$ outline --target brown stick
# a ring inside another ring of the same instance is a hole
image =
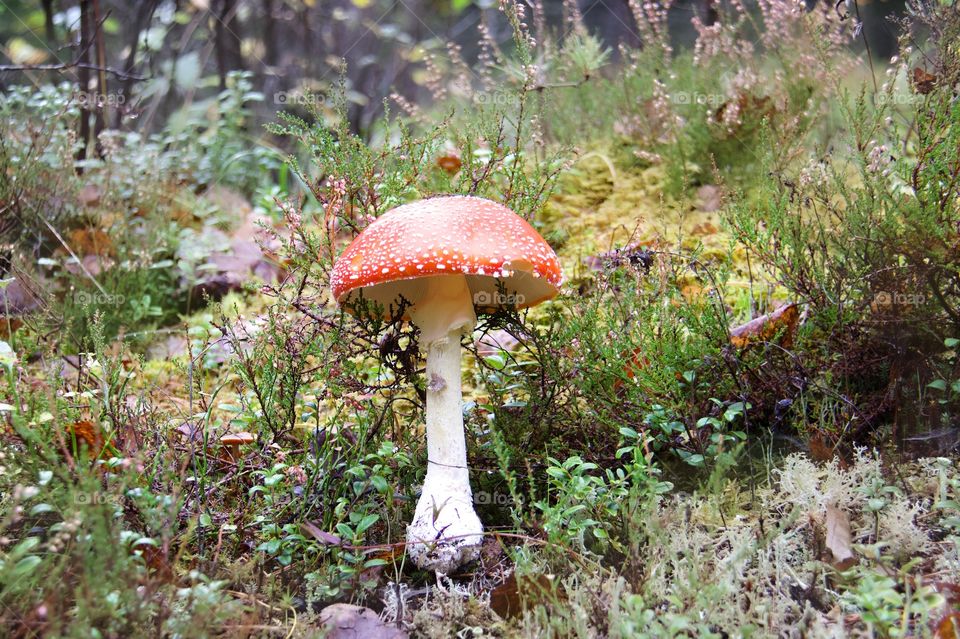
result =
[[[94,112],[94,129],[93,134],[98,156],[102,157],[103,153],[101,144],[99,140],[100,133],[105,129],[105,110],[109,107],[105,104],[101,106],[101,100],[108,102],[106,98],[108,90],[107,78],[104,69],[106,65],[106,59],[103,28],[103,23],[100,12],[100,0],[92,0],[93,20],[93,40],[95,48],[96,63],[98,67],[97,74],[97,83],[98,97],[94,102],[96,106]]]
[[[80,50],[76,61],[80,65],[86,65],[88,61],[88,53],[90,46],[90,13],[91,9],[90,0],[80,0],[79,4],[80,12]],[[87,158],[87,149],[90,137],[90,120],[88,106],[90,101],[85,99],[81,105],[80,113],[79,134],[81,145],[77,153],[77,160],[81,161]],[[89,68],[85,66],[78,66],[78,80],[79,90],[82,94],[89,90]],[[83,173],[82,167],[77,168],[78,175]]]

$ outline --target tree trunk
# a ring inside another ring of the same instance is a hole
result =
[[[77,69],[78,89],[82,97],[80,108],[79,136],[80,144],[76,159],[81,161],[87,158],[87,148],[90,138],[89,88],[90,70],[81,65]],[[89,63],[91,9],[90,0],[80,0],[79,4],[80,12],[80,35],[77,61],[82,64]],[[78,168],[77,172],[82,173],[84,169]]]
[[[274,14],[275,4],[275,0],[263,0],[264,21],[263,25],[263,39],[265,50],[265,58],[264,62],[271,67],[277,65],[279,61],[279,52],[276,40],[276,19]]]
[[[56,33],[53,19],[54,13],[53,0],[42,0],[42,6],[44,14],[44,19],[45,33],[48,44],[53,45],[56,41]]]
[[[219,0],[219,10],[216,15],[215,44],[221,91],[226,88],[226,77],[228,71],[242,68],[241,43],[239,32],[239,23],[235,18],[238,7],[237,0]]]
[[[94,127],[93,134],[98,156],[103,156],[102,147],[99,138],[106,125],[105,115],[110,103],[108,96],[108,83],[106,71],[107,63],[105,49],[104,35],[102,27],[102,18],[100,10],[100,0],[92,0],[92,6],[93,12],[91,24],[93,32],[94,55],[98,69],[97,76],[97,94],[94,100]]]
[[[136,64],[136,55],[138,48],[141,34],[148,27],[159,0],[148,0],[139,5],[141,9],[137,12],[129,43],[129,52],[125,60],[123,70],[128,73],[132,73]],[[133,79],[128,77],[123,82],[118,94],[121,106],[116,111],[116,116],[114,122],[114,127],[119,128],[124,110],[122,106],[130,96],[133,83]]]

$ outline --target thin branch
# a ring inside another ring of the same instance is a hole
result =
[[[54,64],[26,65],[0,65],[0,73],[7,72],[38,71],[66,71],[74,69],[83,69],[96,71],[110,74],[121,80],[138,81],[146,81],[146,77],[118,70],[112,67],[74,61],[74,62]]]

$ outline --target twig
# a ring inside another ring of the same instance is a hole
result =
[[[118,79],[136,81],[146,81],[146,77],[118,70],[108,66],[102,66],[94,64],[76,61],[67,63],[51,64],[29,65],[0,65],[0,73],[5,72],[38,71],[65,71],[73,69],[84,69],[107,73],[113,75]]]

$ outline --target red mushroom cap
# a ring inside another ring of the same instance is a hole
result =
[[[331,276],[332,293],[339,304],[347,302],[354,291],[362,290],[364,296],[386,306],[396,301],[399,294],[415,304],[421,284],[416,281],[428,276],[464,274],[476,304],[482,311],[504,306],[529,307],[556,295],[563,280],[558,257],[532,226],[508,208],[489,200],[467,196],[445,196],[418,201],[392,209],[371,223],[347,248],[334,265]]]

